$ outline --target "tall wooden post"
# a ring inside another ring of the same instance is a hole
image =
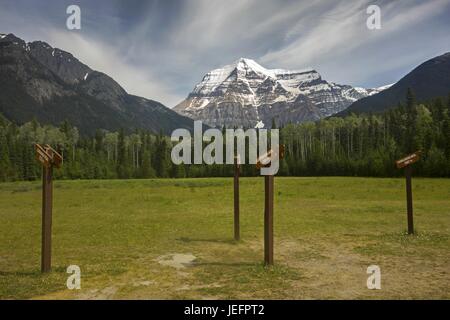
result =
[[[265,199],[264,222],[264,260],[266,265],[273,265],[273,219],[274,197],[274,175],[265,175]]]
[[[274,199],[274,175],[265,175],[265,194],[264,217],[264,259],[265,265],[273,265],[274,261],[273,256],[274,252],[273,247],[274,238],[273,231],[273,221]],[[284,145],[280,145],[278,150],[270,149],[266,154],[262,155],[257,159],[256,168],[259,169],[269,166],[273,156],[277,156],[280,160],[284,158],[284,152],[285,148]]]
[[[412,185],[411,181],[412,173],[412,164],[416,162],[420,159],[421,155],[421,151],[420,150],[410,154],[403,158],[396,161],[396,165],[398,169],[404,168],[405,172],[406,184],[406,190],[407,210],[407,214],[408,234],[414,234],[413,215]]]
[[[51,249],[52,227],[52,193],[53,189],[52,182],[52,174],[53,169],[51,165],[49,166],[43,166],[42,173],[43,171],[42,181],[43,185],[42,186],[42,235],[41,258],[41,272],[45,273],[51,271]]]
[[[51,271],[52,223],[52,210],[53,188],[53,167],[60,168],[63,160],[61,155],[48,145],[35,144],[36,158],[42,165],[42,224],[41,247],[41,272],[44,273]]]
[[[411,182],[412,170],[411,166],[407,166],[405,167],[406,187],[407,209],[407,216],[408,230],[408,234],[414,234],[413,217],[413,213],[412,192],[412,184]]]
[[[236,241],[240,240],[240,217],[239,198],[239,174],[240,166],[237,158],[235,158],[234,169],[234,238]]]

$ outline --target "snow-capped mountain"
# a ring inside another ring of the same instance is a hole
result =
[[[278,125],[319,119],[341,111],[354,102],[362,98],[379,92],[380,89],[367,89],[338,84],[324,80],[318,72],[313,69],[309,69],[292,71],[280,69],[267,69],[250,59],[242,58],[231,64],[208,72],[185,100],[176,106],[174,110],[195,120],[201,120],[210,126],[223,127],[252,127],[261,122],[270,126],[273,118]]]

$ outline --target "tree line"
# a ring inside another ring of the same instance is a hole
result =
[[[286,146],[286,157],[280,163],[279,175],[292,176],[371,176],[384,177],[401,175],[403,171],[396,169],[394,162],[412,151],[422,150],[422,159],[414,165],[415,176],[450,177],[450,96],[446,99],[438,98],[426,103],[416,104],[413,92],[409,89],[404,103],[381,114],[354,114],[344,117],[332,117],[313,122],[298,124],[288,124],[280,129],[280,142]],[[55,147],[64,157],[63,167],[55,172],[55,177],[62,179],[124,179],[131,178],[231,176],[233,172],[233,165],[172,165],[170,154],[173,145],[169,137],[142,130],[131,133],[98,130],[94,136],[81,136],[77,128],[64,121],[59,127],[39,124],[36,120],[18,126],[0,116],[0,181],[29,180],[39,179],[41,172],[41,166],[35,159],[34,143],[47,143]],[[254,165],[242,165],[242,176],[253,176],[259,174]]]
[[[422,154],[422,159],[414,165],[415,174],[423,176],[442,177],[450,177],[450,96],[446,99],[438,98],[427,103],[417,104],[412,91],[408,90],[405,103],[380,114],[358,115],[352,114],[343,118],[333,117],[314,122],[297,125],[287,125],[281,131],[282,139],[286,145],[287,155],[283,172],[288,175],[315,175],[390,176],[403,175],[402,171],[395,168],[395,161],[410,153],[420,150]]]

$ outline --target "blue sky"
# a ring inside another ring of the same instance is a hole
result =
[[[13,33],[27,41],[42,40],[53,46],[69,51],[92,68],[107,73],[120,83],[128,92],[159,101],[170,107],[181,101],[209,70],[228,64],[241,57],[251,58],[267,68],[302,69],[308,67],[314,67],[329,81],[366,87],[374,87],[395,82],[419,64],[430,58],[450,51],[450,0],[318,0],[314,1],[286,0],[237,0],[131,1],[105,0],[65,1],[0,0],[0,33]],[[75,3],[81,7],[81,30],[70,31],[66,27],[66,7]],[[376,3],[381,9],[381,30],[369,30],[366,26],[366,7]]]

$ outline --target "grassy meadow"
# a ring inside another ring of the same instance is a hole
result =
[[[241,178],[241,242],[233,241],[233,178],[55,181],[53,217],[53,272],[44,276],[40,272],[41,214],[41,185],[40,181],[5,183],[0,184],[0,299],[358,299],[450,299],[450,179],[413,178],[415,236],[406,235],[406,211],[404,179],[349,178],[339,177],[307,178],[275,177],[274,244],[275,265],[269,269],[263,266],[263,228],[264,178]],[[374,264],[381,267],[381,290],[367,290],[367,266]],[[81,269],[81,290],[69,290],[66,286],[68,265],[78,265]]]

